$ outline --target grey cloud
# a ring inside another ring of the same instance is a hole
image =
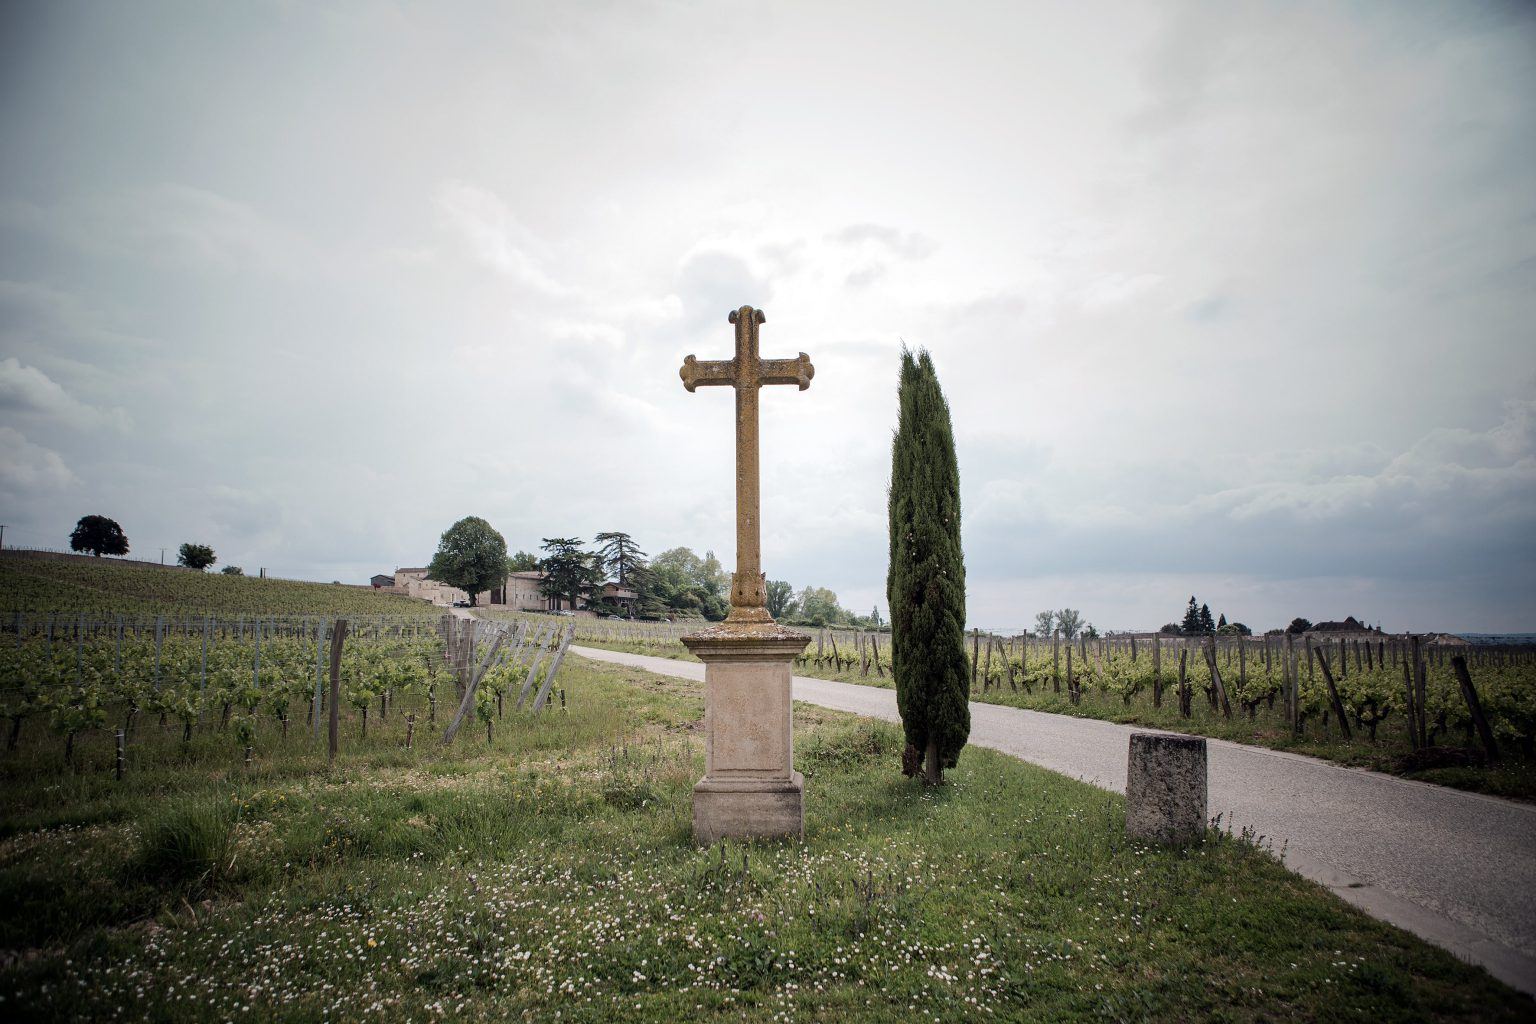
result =
[[[828,236],[828,240],[850,246],[858,246],[868,241],[900,258],[910,260],[921,260],[932,254],[937,248],[937,242],[917,232],[905,232],[895,228],[879,224],[863,223],[848,226]]]
[[[1188,496],[1181,503],[1166,505],[1061,504],[1043,487],[986,480],[968,487],[967,546],[1007,554],[991,562],[984,576],[1085,571],[1216,573],[1235,563],[1264,578],[1353,574],[1375,579],[1427,581],[1449,564],[1464,572],[1536,572],[1536,446],[1532,440],[1532,401],[1512,403],[1501,423],[1486,431],[1437,429],[1374,472],[1267,480]]]
[[[60,420],[74,426],[82,426],[94,419],[94,412],[71,397],[55,382],[36,367],[24,366],[13,356],[0,361],[0,411],[11,413],[37,413]]]
[[[728,313],[744,304],[762,308],[772,301],[772,286],[767,280],[757,276],[743,259],[725,252],[706,250],[689,255],[678,271],[674,290],[681,300],[688,320],[695,328],[706,328],[725,323]]]
[[[23,502],[35,500],[39,492],[55,491],[76,482],[76,477],[57,452],[31,442],[15,429],[7,426],[0,426],[0,492],[11,502]]]
[[[322,264],[312,245],[301,233],[281,225],[249,205],[209,190],[173,182],[95,193],[46,207],[16,201],[0,207],[0,225],[42,235],[56,242],[92,254],[139,260],[171,260],[200,271],[232,270],[290,274],[311,273]]]
[[[552,277],[546,269],[550,248],[524,225],[500,196],[489,190],[463,181],[449,181],[439,188],[435,202],[446,224],[461,236],[474,258],[529,289],[553,296],[572,296],[576,290]]]
[[[862,288],[867,286],[884,276],[887,270],[886,264],[881,263],[872,263],[850,273],[845,279],[847,286],[855,288]]]
[[[1435,599],[1469,617],[1534,618],[1529,430],[1485,411],[1533,391],[1531,253],[1536,250],[1536,25],[1528,6],[1138,5],[1112,19],[1080,6],[961,15],[929,5],[886,19],[873,7],[787,3],[766,21],[726,5],[578,11],[501,6],[348,12],[145,4],[51,8],[46,31],[15,17],[0,111],[0,361],[8,356],[7,524],[56,542],[85,511],[118,516],[140,550],[196,538],[249,565],[354,581],[398,561],[423,561],[448,523],[476,510],[525,548],[552,534],[626,528],[654,551],[677,544],[731,551],[729,395],[682,393],[676,359],[729,354],[728,311],[746,301],[770,309],[769,354],[811,353],[819,374],[805,396],[779,389],[764,401],[764,523],[775,576],[864,595],[884,589],[883,515],[900,340],[933,350],[956,418],[977,616],[1068,602],[1074,586],[1124,596],[1122,625],[1158,625],[1167,614],[1148,580],[1233,579],[1273,595],[1347,586],[1380,602],[1339,610],[1383,615]],[[756,36],[750,74],[720,75],[718,42],[749,28]],[[913,51],[936,72],[921,82],[892,73],[888,53]],[[88,412],[128,412],[128,430],[79,430]],[[590,74],[570,75],[573,39]]]

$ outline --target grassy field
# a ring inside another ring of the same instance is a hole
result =
[[[103,616],[208,615],[375,615],[437,617],[443,611],[418,600],[355,587],[195,572],[182,569],[99,560],[55,559],[8,552],[0,556],[0,615],[13,613]]]
[[[1475,764],[1423,766],[1415,761],[1402,719],[1389,716],[1374,738],[1358,727],[1348,741],[1318,715],[1308,720],[1299,736],[1291,732],[1277,709],[1260,703],[1251,717],[1238,707],[1229,719],[1210,706],[1197,684],[1189,718],[1181,716],[1176,698],[1167,695],[1161,708],[1155,707],[1144,692],[1129,703],[1115,692],[1086,681],[1078,704],[1046,682],[1035,686],[1032,692],[1011,689],[998,677],[988,689],[973,691],[972,700],[1200,735],[1298,753],[1422,781],[1536,803],[1536,764],[1524,756],[1516,743],[1503,744],[1504,760],[1496,765]],[[872,669],[866,676],[857,666],[836,670],[830,663],[819,665],[809,661],[796,664],[796,674],[862,685],[892,687],[888,672],[883,678]],[[681,645],[669,639],[653,642],[631,642],[581,638],[580,644],[674,659],[696,661]],[[1445,755],[1475,757],[1477,751],[1453,746]],[[1459,731],[1441,743],[1471,743]]]
[[[0,1013],[10,1019],[301,1020],[967,1020],[1528,1021],[1532,1002],[1415,938],[1356,912],[1241,838],[1218,836],[1184,851],[1149,850],[1125,840],[1121,799],[988,751],[969,749],[947,787],[929,791],[898,776],[895,728],[799,706],[797,757],[809,785],[806,841],[695,848],[689,834],[689,789],[702,770],[698,685],[572,658],[561,678],[569,708],[539,717],[508,714],[493,735],[467,733],[445,751],[424,731],[404,750],[404,704],[361,739],[349,718],[341,759],[332,767],[301,729],[283,740],[269,720],[257,730],[250,770],[234,737],[209,730],[187,743],[145,721],[121,783],[112,778],[110,744],[99,733],[81,741],[72,768],[43,732],[0,757]]]

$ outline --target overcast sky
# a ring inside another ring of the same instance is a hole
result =
[[[763,355],[811,354],[814,386],[763,391],[764,563],[770,577],[833,588],[850,608],[885,607],[885,499],[900,344],[931,350],[954,415],[962,477],[970,621],[1001,628],[1068,604],[1103,628],[1153,628],[1179,615],[1190,593],[1255,628],[1355,614],[1393,629],[1536,630],[1536,17],[1530,4],[1067,3],[71,4],[48,1],[0,8],[0,514],[7,543],[63,548],[78,516],[100,512],[121,521],[139,557],[194,539],[250,571],[347,582],[428,560],[442,531],[461,515],[484,515],[518,550],[547,538],[626,529],[652,554],[679,544],[734,560],[731,392],[680,387],[682,356],[728,357],[732,307],[764,307]]]

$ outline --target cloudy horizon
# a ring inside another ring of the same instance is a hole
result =
[[[440,533],[462,515],[485,516],[517,550],[550,538],[625,529],[651,554],[680,545],[734,559],[730,391],[680,387],[681,357],[726,358],[733,307],[762,306],[764,356],[811,355],[812,388],[763,390],[764,565],[770,578],[832,588],[850,610],[885,609],[885,495],[900,346],[929,348],[953,411],[961,473],[971,623],[1018,629],[1044,607],[1074,606],[1102,629],[1152,629],[1178,617],[1190,593],[1254,629],[1354,615],[1393,630],[1536,631],[1536,14],[1524,4],[660,4],[11,4],[0,11],[0,124],[0,515],[7,545],[62,547],[81,514],[113,516],[142,558],[193,540],[252,572],[349,583],[430,558]]]

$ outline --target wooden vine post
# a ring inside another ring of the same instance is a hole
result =
[[[973,627],[973,639],[971,663],[970,686],[971,691],[974,692],[977,680],[978,667],[980,663],[979,658],[979,627]]]
[[[1188,648],[1181,644],[1179,650],[1178,683],[1178,697],[1181,717],[1188,718],[1192,716],[1192,688],[1189,684],[1187,677],[1187,660]]]
[[[1352,739],[1352,733],[1329,665],[1323,651],[1319,649],[1317,663],[1323,675],[1331,706],[1338,721],[1342,734],[1346,740]]]
[[[1415,635],[1410,637],[1409,649],[1408,653],[1413,665],[1414,673],[1414,684],[1415,706],[1419,711],[1418,724],[1419,747],[1428,748],[1426,691],[1427,683],[1427,667],[1424,661],[1419,637]]]
[[[505,630],[498,630],[489,650],[466,684],[460,706],[449,726],[445,731],[442,742],[445,746],[451,744],[457,732],[474,704],[477,691],[480,683],[502,645],[507,634]],[[488,722],[488,740],[490,735]]]
[[[1406,721],[1412,750],[1422,750],[1418,720],[1423,711],[1418,707],[1415,697],[1413,675],[1406,658],[1401,663],[1404,687],[1404,706]]]
[[[1462,695],[1467,705],[1474,727],[1485,750],[1488,763],[1494,764],[1499,762],[1500,756],[1493,732],[1486,718],[1468,670],[1466,659],[1463,655],[1457,654],[1451,658],[1453,670],[1458,680]]]
[[[1060,635],[1059,629],[1053,629],[1052,634],[1052,658],[1053,664],[1052,671],[1054,692],[1060,693],[1061,689],[1060,682],[1060,661],[1059,657]]]
[[[348,621],[344,619],[337,619],[333,626],[330,659],[330,680],[328,742],[328,759],[333,762],[337,756],[339,744],[340,676],[343,647],[348,629]]]
[[[1231,708],[1226,690],[1217,663],[1214,637],[1208,637],[1205,646],[1205,654],[1211,679],[1220,703],[1220,707],[1224,718],[1231,719]]]

